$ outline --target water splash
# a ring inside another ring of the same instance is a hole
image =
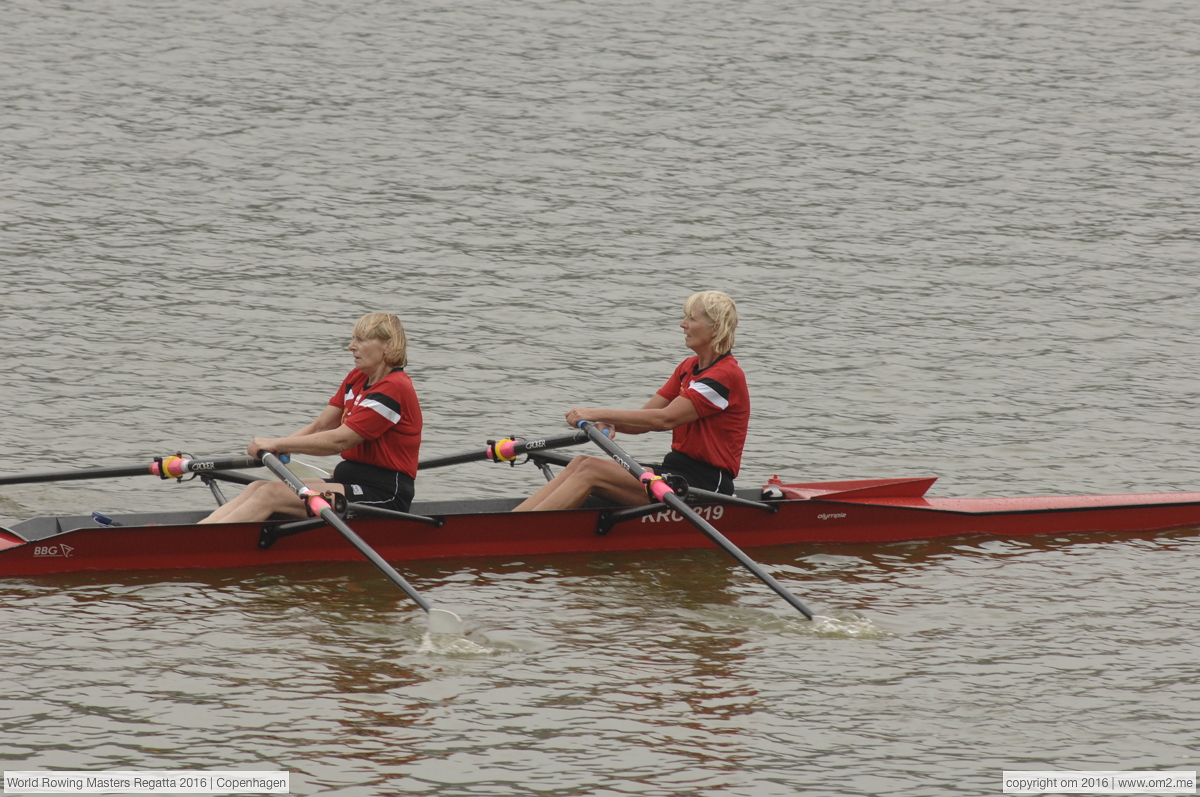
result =
[[[796,634],[826,638],[865,639],[880,639],[893,636],[891,632],[879,627],[868,618],[852,612],[839,612],[836,616],[816,614],[811,621],[798,614],[780,614],[759,609],[741,608],[732,610],[729,606],[714,607],[705,611],[681,613],[687,616],[703,619],[707,624],[716,624],[727,630],[734,626],[775,635],[782,634]]]
[[[832,638],[881,639],[892,635],[887,631],[877,626],[868,618],[852,614],[846,617],[835,617],[824,615],[815,615],[813,619],[804,623],[809,633],[819,637]]]
[[[464,636],[444,634],[437,634],[425,631],[417,652],[441,656],[460,657],[488,656],[495,653],[495,649],[481,645]]]

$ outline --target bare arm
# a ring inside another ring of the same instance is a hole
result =
[[[656,393],[640,410],[623,410],[592,408],[575,408],[568,412],[566,416],[568,423],[573,426],[581,420],[593,421],[614,428],[618,433],[631,434],[639,434],[651,431],[665,431],[698,420],[699,416],[690,400],[682,395],[669,401]]]
[[[278,454],[282,453],[305,454],[316,456],[324,456],[336,454],[361,443],[365,439],[340,422],[342,412],[340,408],[330,405],[311,423],[289,436],[281,438],[254,438],[246,449],[249,455],[256,456],[263,450]]]
[[[328,404],[321,413],[310,423],[288,436],[293,437],[305,436],[337,428],[341,423],[342,409]]]

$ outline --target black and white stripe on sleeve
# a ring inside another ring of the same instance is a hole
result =
[[[380,392],[368,393],[360,403],[359,407],[371,409],[394,424],[399,422],[402,417],[401,406],[398,401]]]
[[[729,388],[712,378],[703,378],[691,382],[688,388],[696,391],[712,404],[722,410],[726,409],[729,404]]]

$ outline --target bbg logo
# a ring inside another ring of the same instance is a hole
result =
[[[69,558],[74,549],[70,546],[63,544],[51,546],[35,546],[33,556],[36,557],[58,557]]]

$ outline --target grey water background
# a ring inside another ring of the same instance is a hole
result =
[[[0,4],[0,473],[139,462],[159,453],[236,454],[254,434],[285,434],[309,421],[349,367],[347,332],[361,312],[388,308],[405,319],[430,454],[472,449],[494,435],[555,433],[570,406],[640,406],[687,351],[675,326],[685,296],[705,287],[729,291],[741,309],[737,352],[751,383],[754,412],[740,483],[939,474],[939,496],[1197,490],[1198,247],[1200,11],[1185,2],[613,2],[113,2]],[[287,769],[296,794],[583,795],[994,794],[1003,769],[1198,769],[1198,531],[1163,534],[956,540],[888,546],[793,546],[752,553],[836,625],[812,628],[725,558],[709,551],[416,563],[404,570],[425,594],[468,618],[469,634],[451,642],[424,638],[419,614],[365,564],[178,573],[88,574],[2,581],[0,756],[6,769]],[[204,488],[135,479],[6,487],[0,494],[0,524],[40,515],[210,506]],[[419,497],[522,495],[539,485],[535,470],[478,465],[420,478]],[[637,456],[661,456],[665,439],[622,438]]]

